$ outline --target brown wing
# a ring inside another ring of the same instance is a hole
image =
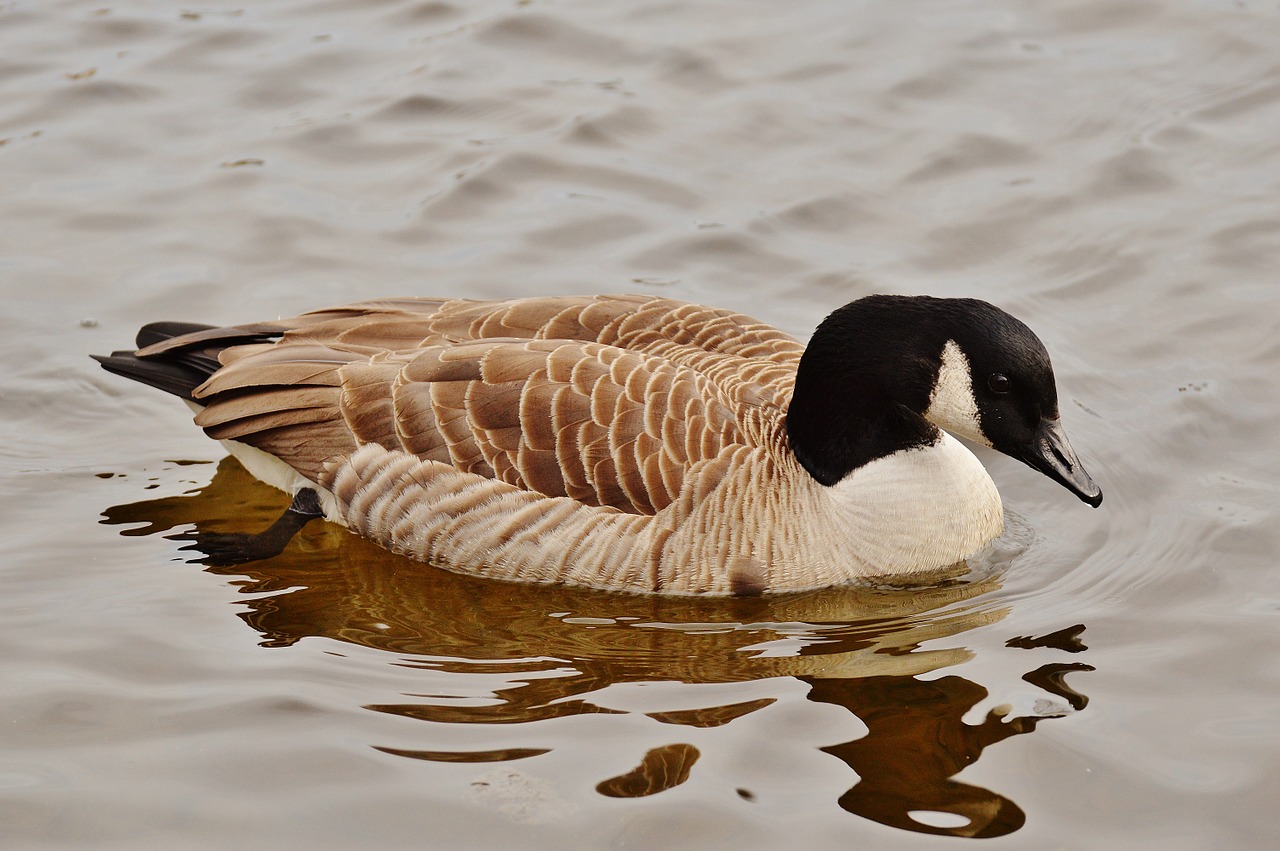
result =
[[[608,296],[527,298],[498,302],[449,301],[442,304],[430,318],[431,341],[461,340],[506,337],[526,339],[559,339],[595,342],[663,358],[676,365],[692,368],[713,380],[723,393],[737,403],[785,408],[791,395],[796,367],[805,348],[796,340],[771,326],[741,314],[670,299],[628,295]]]
[[[485,339],[451,345],[428,345],[412,351],[367,353],[365,347],[346,339],[326,345],[296,336],[276,345],[243,346],[195,395],[208,405],[196,418],[212,437],[237,439],[271,452],[314,480],[328,458],[349,454],[360,444],[372,442],[549,495],[566,495],[588,504],[612,506],[628,512],[650,514],[670,504],[681,490],[688,465],[717,455],[726,444],[742,441],[736,418],[714,384],[697,370],[617,347],[580,341]]]
[[[211,438],[242,440],[280,458],[315,482],[328,459],[351,454],[358,446],[339,409],[343,392],[340,367],[369,357],[320,344],[296,346],[267,343],[235,346],[220,353],[224,365],[192,393],[195,399],[206,406],[194,419]]]
[[[785,333],[741,314],[668,299],[637,295],[542,297],[494,301],[419,299],[385,299],[320,310],[292,318],[221,329],[214,328],[174,338],[139,350],[138,357],[146,358],[203,346],[233,346],[223,352],[224,361],[238,345],[281,336],[288,342],[308,341],[370,356],[380,351],[406,351],[429,345],[502,338],[596,342],[664,358],[712,376],[723,390],[737,397],[736,388],[743,387],[748,402],[764,401],[783,407],[791,391],[791,379],[804,347]]]

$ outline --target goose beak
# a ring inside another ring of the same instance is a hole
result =
[[[1068,488],[1083,501],[1095,508],[1101,504],[1103,497],[1101,490],[1085,470],[1070,444],[1062,426],[1060,418],[1042,419],[1036,434],[1030,443],[1017,448],[1010,454]]]

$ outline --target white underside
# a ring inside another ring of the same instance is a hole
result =
[[[233,440],[222,440],[218,442],[253,476],[264,483],[277,488],[292,496],[304,489],[311,489],[317,493],[326,519],[341,525],[347,525],[339,510],[337,500],[331,492],[304,477],[289,465],[274,456],[248,444]],[[187,405],[198,413],[204,407],[188,400]]]
[[[311,489],[317,493],[326,519],[345,526],[346,522],[339,510],[337,500],[331,492],[304,477],[283,461],[253,446],[232,440],[221,440],[223,445],[252,476],[293,496],[302,489]]]

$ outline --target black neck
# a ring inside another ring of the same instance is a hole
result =
[[[834,485],[860,466],[902,450],[930,445],[937,440],[939,430],[922,416],[891,400],[872,384],[848,380],[847,375],[841,384],[816,380],[805,384],[803,391],[799,378],[786,418],[787,435],[793,452],[804,468],[820,483],[827,486]]]
[[[929,329],[911,309],[903,322],[904,299],[878,296],[859,300],[833,313],[817,329],[799,364],[793,396],[787,413],[786,430],[792,450],[804,468],[822,485],[832,486],[863,465],[902,450],[930,445],[937,441],[939,430],[921,415],[927,409],[943,340],[924,342],[919,337]],[[937,357],[909,355],[937,350]]]

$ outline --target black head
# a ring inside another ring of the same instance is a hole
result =
[[[863,464],[905,448],[927,445],[938,439],[937,427],[992,447],[1026,463],[1063,484],[1092,506],[1101,503],[1101,492],[1085,472],[1061,429],[1055,380],[1047,351],[1029,327],[993,305],[979,300],[876,295],[861,299],[835,311],[819,326],[801,362],[787,422],[788,435],[799,460],[820,483],[833,484]]]

